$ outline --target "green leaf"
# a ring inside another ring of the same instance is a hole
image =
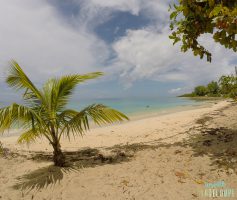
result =
[[[175,19],[177,17],[178,13],[179,12],[175,11],[170,14],[170,19]]]

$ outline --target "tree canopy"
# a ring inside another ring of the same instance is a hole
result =
[[[237,95],[237,77],[233,75],[224,75],[220,77],[218,81],[212,81],[206,85],[200,85],[194,88],[193,92],[188,94],[181,95],[180,97],[197,97],[201,96],[214,97],[224,97],[236,99]]]
[[[208,93],[213,94],[218,94],[219,90],[219,86],[217,82],[215,81],[210,82],[207,86],[207,89]]]
[[[236,36],[237,32],[237,0],[179,0],[177,4],[170,6],[170,17],[171,21],[170,26],[172,33],[170,37],[174,42],[174,44],[181,41],[181,51],[185,52],[190,49],[192,50],[195,56],[200,56],[201,60],[206,55],[207,61],[211,62],[212,58],[212,55],[198,40],[201,35],[208,33],[212,34],[214,40],[222,45],[226,48],[231,49],[235,52],[237,51],[237,40]]]
[[[205,96],[207,94],[207,90],[205,86],[200,85],[200,86],[195,87],[194,91],[197,96]]]

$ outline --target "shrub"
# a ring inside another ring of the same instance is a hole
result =
[[[195,86],[194,93],[198,96],[205,96],[207,93],[207,88],[204,86],[197,86],[196,88]]]

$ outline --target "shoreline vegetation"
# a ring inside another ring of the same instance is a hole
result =
[[[222,97],[206,96],[192,96],[188,94],[184,94],[177,97],[182,98],[187,98],[192,100],[205,101],[218,101],[225,100],[229,100],[231,99],[226,97]]]
[[[185,94],[178,96],[179,97],[184,97],[197,98],[197,97],[201,99],[220,98],[233,98],[235,99],[237,95],[237,76],[232,74],[233,75],[224,75],[220,77],[218,81],[212,81],[206,85],[200,85],[195,87],[193,91],[193,92]]]

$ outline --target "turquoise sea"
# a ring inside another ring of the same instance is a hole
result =
[[[170,97],[161,97],[157,98],[143,99],[139,98],[109,99],[101,99],[73,100],[69,103],[68,108],[80,110],[91,104],[98,103],[104,104],[120,111],[124,113],[131,119],[140,119],[160,115],[171,113],[179,111],[192,109],[197,108],[207,103],[206,101],[194,100],[186,98]],[[0,106],[8,106],[10,102],[0,102]],[[17,103],[22,103],[21,101]]]
[[[132,98],[134,99],[101,99],[91,100],[71,101],[69,107],[75,109],[81,109],[88,105],[95,103],[101,103],[111,107],[120,111],[130,116],[149,115],[163,113],[168,112],[177,108],[179,108],[179,110],[185,109],[189,107],[202,105],[205,102],[201,101],[193,100],[187,98],[169,97],[160,97],[158,98],[147,99],[143,99],[137,98],[139,99]]]
[[[174,110],[183,110],[187,109],[204,104],[207,101],[199,101],[186,98],[170,97],[159,97],[157,98],[143,98],[145,99],[137,98],[123,98],[117,99],[119,98],[109,99],[86,99],[73,100],[69,103],[68,108],[79,110],[80,110],[87,106],[91,104],[98,103],[100,103],[111,107],[120,111],[124,113],[130,117],[148,116],[150,115],[168,113],[166,112],[171,112]],[[1,102],[1,106],[6,106],[10,103],[13,103],[11,102]]]

